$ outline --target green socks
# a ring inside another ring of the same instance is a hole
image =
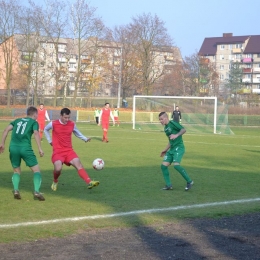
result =
[[[33,180],[34,184],[34,189],[36,192],[40,192],[39,191],[41,184],[41,179],[42,181],[41,177],[41,173],[40,172],[36,172],[35,171]]]
[[[19,190],[20,176],[21,175],[17,173],[13,173],[12,180],[13,185],[14,189],[15,190]]]
[[[171,183],[169,174],[168,167],[162,164],[161,163],[161,168],[163,175],[165,181],[167,186],[171,186]]]
[[[190,183],[192,181],[186,172],[184,168],[179,165],[174,165],[174,167],[182,176],[186,181],[186,182]]]

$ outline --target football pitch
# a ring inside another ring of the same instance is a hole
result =
[[[46,156],[38,159],[42,174],[42,182],[41,191],[47,200],[43,202],[33,200],[33,185],[32,174],[23,162],[20,186],[21,200],[13,200],[11,179],[12,170],[9,160],[8,146],[10,138],[10,133],[7,140],[5,153],[0,155],[1,164],[0,187],[0,242],[25,241],[51,237],[62,237],[67,235],[94,228],[121,227],[178,221],[183,218],[218,217],[259,211],[260,192],[259,188],[260,178],[260,147],[259,128],[236,127],[232,129],[235,135],[222,135],[191,133],[187,132],[183,137],[186,148],[186,153],[181,164],[187,171],[195,183],[190,192],[183,191],[186,184],[183,178],[170,166],[173,190],[169,191],[160,190],[165,186],[160,167],[162,159],[160,153],[168,143],[162,127],[154,131],[132,130],[132,124],[123,124],[118,127],[109,127],[109,143],[101,143],[102,131],[99,126],[89,123],[77,123],[78,127],[83,134],[93,139],[87,144],[73,136],[74,148],[92,179],[100,181],[100,185],[89,191],[73,167],[64,166],[62,174],[59,179],[59,184],[56,193],[50,189],[52,181],[51,147],[44,138],[42,145]],[[92,161],[96,158],[102,158],[105,162],[105,168],[101,171],[97,171],[92,168]],[[9,122],[0,122],[1,133]],[[35,149],[35,141],[31,140]]]

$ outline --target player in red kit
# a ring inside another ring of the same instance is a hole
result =
[[[101,122],[101,124],[103,131],[103,135],[102,142],[108,142],[108,136],[107,138],[108,132],[109,124],[109,120],[110,116],[113,122],[113,125],[115,125],[114,116],[113,118],[112,112],[109,107],[110,105],[109,103],[105,103],[105,105],[103,109],[101,111],[99,117],[99,126]]]
[[[42,141],[42,137],[45,126],[45,117],[49,122],[50,120],[47,110],[45,109],[43,104],[40,104],[39,108],[38,109],[38,116],[37,121],[39,125],[39,132],[40,138]]]
[[[67,108],[63,108],[60,113],[60,119],[52,121],[45,127],[44,132],[48,141],[53,147],[52,160],[54,167],[53,175],[54,177],[53,183],[51,187],[53,191],[57,191],[58,179],[61,174],[63,164],[69,166],[71,165],[77,169],[78,174],[87,184],[89,189],[99,185],[99,181],[91,181],[90,177],[84,168],[77,154],[73,149],[72,144],[72,133],[77,137],[85,142],[89,142],[92,138],[85,137],[77,128],[75,123],[70,120],[70,115],[71,111]],[[52,130],[52,139],[49,132],[49,131]]]

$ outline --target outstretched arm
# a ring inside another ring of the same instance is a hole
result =
[[[2,140],[0,146],[0,153],[3,153],[5,148],[5,142],[9,132],[12,131],[13,127],[13,125],[8,125],[8,127],[6,127],[4,131],[2,136]]]
[[[160,157],[163,157],[166,153],[170,147],[170,143],[168,143],[164,150],[161,152]]]
[[[47,110],[45,112],[45,116],[48,121],[50,121],[50,120]]]
[[[73,131],[74,135],[80,139],[86,142],[88,142],[92,139],[85,136],[80,132],[76,126],[75,124]]]
[[[52,122],[50,122],[50,123],[46,125],[44,129],[44,133],[48,142],[48,143],[52,145],[52,139],[49,132],[52,128]]]

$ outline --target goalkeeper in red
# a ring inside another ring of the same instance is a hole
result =
[[[188,191],[192,186],[193,182],[189,176],[186,171],[180,164],[180,163],[185,152],[185,147],[183,141],[182,136],[186,131],[184,127],[178,123],[172,120],[169,120],[168,116],[166,112],[161,112],[159,115],[159,120],[162,125],[164,125],[164,131],[169,140],[169,142],[165,148],[161,153],[161,157],[164,157],[161,166],[161,168],[166,185],[162,190],[172,190],[172,184],[170,178],[168,167],[173,163],[174,167],[182,176],[186,180],[187,184],[184,191]]]
[[[92,181],[83,166],[77,154],[73,149],[72,144],[72,133],[77,137],[85,142],[90,142],[91,138],[86,137],[79,131],[74,122],[70,120],[70,116],[71,112],[68,108],[63,108],[60,113],[60,119],[51,122],[44,128],[44,133],[48,141],[53,147],[52,162],[54,166],[53,176],[54,178],[51,187],[53,191],[57,190],[58,183],[58,179],[61,174],[63,164],[66,164],[68,166],[72,165],[77,170],[78,174],[87,184],[88,189],[92,189],[94,187],[99,185],[99,181]],[[52,130],[52,139],[49,132],[49,131]]]

